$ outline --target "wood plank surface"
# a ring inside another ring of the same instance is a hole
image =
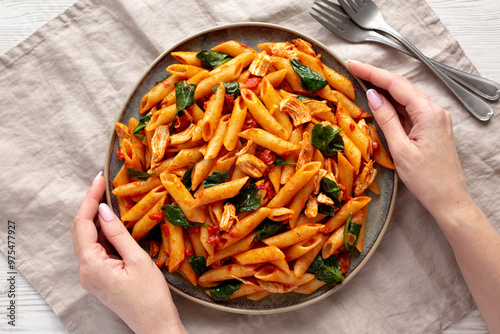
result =
[[[500,7],[497,0],[428,0],[428,2],[461,45],[464,50],[483,76],[500,82],[500,67],[498,63],[500,58]],[[55,334],[66,333],[62,325],[49,306],[36,290],[19,272],[16,276],[16,327],[8,326],[6,322],[6,307],[9,302],[8,293],[9,285],[7,280],[10,276],[6,257],[0,252],[0,333],[51,333]],[[75,2],[74,0],[24,0],[20,1],[6,0],[0,0],[0,56],[29,36],[47,22],[61,13]],[[457,334],[488,333],[478,310],[474,310],[465,318],[442,332],[448,334]]]

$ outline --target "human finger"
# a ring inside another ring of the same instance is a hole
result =
[[[107,204],[101,203],[99,206],[99,217],[101,228],[106,238],[116,250],[125,262],[130,261],[134,261],[138,255],[142,256],[144,252],[142,249],[132,237],[124,225],[112,211]]]
[[[78,212],[73,221],[71,228],[73,239],[73,243],[76,255],[79,257],[81,250],[93,244],[97,241],[97,230],[93,220],[97,214],[99,203],[104,192],[105,186],[104,179],[99,172],[83,200]]]

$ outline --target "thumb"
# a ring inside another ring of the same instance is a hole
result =
[[[124,260],[124,261],[131,260],[139,254],[145,252],[142,249],[130,234],[124,225],[112,211],[108,205],[102,202],[99,206],[99,218],[101,229],[105,237],[109,241]]]
[[[378,124],[386,138],[390,149],[395,148],[395,143],[400,143],[408,141],[408,138],[399,118],[398,114],[394,107],[386,98],[381,95],[374,89],[369,89],[366,94],[369,104],[369,105]]]

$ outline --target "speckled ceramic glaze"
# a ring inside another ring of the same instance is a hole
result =
[[[292,292],[284,294],[274,294],[259,301],[251,301],[244,297],[229,301],[215,302],[205,293],[203,288],[193,286],[179,274],[175,273],[171,274],[164,270],[164,274],[172,290],[191,300],[222,310],[240,313],[272,313],[293,310],[311,304],[332,294],[348,283],[367,261],[377,247],[388,225],[392,210],[397,186],[397,179],[394,171],[379,167],[377,179],[381,192],[378,196],[370,193],[372,199],[370,203],[364,242],[364,249],[361,254],[356,251],[351,255],[351,265],[343,284],[327,284],[310,295],[303,295]],[[356,103],[365,110],[369,110],[365,94],[366,87],[351,74],[345,62],[322,44],[307,36],[287,28],[275,25],[260,23],[239,23],[214,28],[201,32],[182,41],[165,52],[157,58],[139,81],[125,102],[117,121],[127,124],[131,117],[139,118],[138,112],[141,99],[155,84],[159,80],[165,76],[165,68],[169,65],[177,62],[169,53],[173,51],[197,51],[210,48],[222,42],[229,40],[236,40],[257,50],[257,43],[290,41],[298,37],[302,38],[312,44],[317,54],[321,54],[323,63],[350,79],[356,89]],[[111,195],[111,181],[116,175],[122,165],[115,153],[118,147],[118,141],[114,132],[111,136],[107,157],[105,175],[107,182],[107,202],[117,214],[119,213],[116,198]]]

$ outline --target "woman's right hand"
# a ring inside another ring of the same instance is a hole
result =
[[[456,210],[464,206],[473,205],[466,184],[456,149],[453,133],[452,122],[450,114],[432,101],[420,90],[403,77],[373,66],[350,60],[349,65],[353,73],[362,79],[369,81],[376,86],[388,91],[397,103],[404,107],[403,115],[399,114],[391,103],[383,96],[373,89],[368,90],[367,97],[375,118],[386,138],[399,176],[413,195],[434,215],[446,214],[444,209]]]

